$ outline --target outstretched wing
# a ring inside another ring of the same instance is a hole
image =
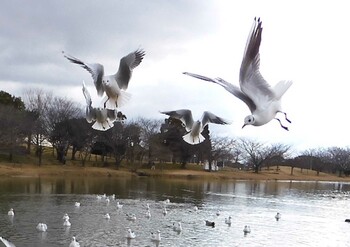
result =
[[[255,17],[250,33],[249,33],[241,65],[239,79],[240,83],[241,91],[245,94],[257,105],[262,105],[269,100],[274,98],[274,94],[269,84],[265,80],[262,76],[259,70],[260,66],[260,57],[259,50],[261,42],[262,30],[262,23],[259,17],[257,20]]]
[[[16,247],[14,244],[5,239],[1,237],[0,238],[0,242],[1,240],[3,244],[7,247]]]
[[[191,131],[193,124],[194,123],[191,111],[187,109],[179,109],[181,110],[172,111],[168,111],[162,112],[160,113],[165,114],[173,118],[179,119],[185,126],[187,132]]]
[[[85,63],[79,59],[64,53],[65,52],[61,52],[63,53],[65,58],[69,60],[71,62],[79,65],[83,68],[85,69],[91,74],[94,81],[94,84],[96,88],[98,95],[101,96],[103,95],[104,89],[102,83],[102,79],[104,75],[104,66],[98,63],[89,64]]]
[[[217,116],[214,114],[208,111],[204,111],[203,115],[202,116],[202,128],[203,128],[209,123],[221,124],[222,125],[230,124],[230,122],[229,121]]]
[[[90,94],[86,87],[84,80],[83,82],[83,86],[82,90],[85,98],[86,100],[87,106],[91,106],[92,104],[92,102]]]
[[[186,72],[182,73],[196,78],[199,79],[211,82],[219,85],[226,89],[229,92],[241,100],[245,103],[246,103],[252,113],[256,108],[256,106],[254,102],[246,95],[236,86],[226,81],[221,78],[217,78],[213,79],[208,77],[192,73]]]
[[[121,58],[118,71],[115,75],[115,78],[117,82],[120,89],[127,89],[132,73],[133,69],[139,65],[142,61],[145,55],[145,51],[141,50],[143,49],[139,49],[135,51],[130,53],[122,58]]]

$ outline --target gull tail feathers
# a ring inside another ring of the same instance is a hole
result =
[[[113,123],[108,120],[102,123],[98,122],[95,122],[92,126],[93,129],[101,131],[105,131],[113,127],[114,125]]]
[[[277,99],[280,99],[289,88],[291,86],[293,82],[289,80],[284,80],[280,81],[275,85],[273,89]]]
[[[189,134],[184,135],[183,138],[184,141],[192,145],[198,144],[204,141],[205,139],[203,135],[199,134],[199,136],[192,136],[191,133],[187,133]]]
[[[105,104],[105,108],[107,109],[114,110],[124,105],[130,100],[131,96],[131,94],[127,92],[123,91],[121,91],[116,100],[113,98],[108,98],[108,96],[105,96],[102,101],[102,104]]]

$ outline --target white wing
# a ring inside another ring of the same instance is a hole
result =
[[[117,82],[120,89],[127,89],[132,73],[133,69],[139,65],[142,61],[145,54],[145,52],[141,49],[135,51],[130,53],[122,58],[121,58],[118,71],[115,75],[115,79]]]
[[[104,75],[104,66],[98,63],[89,64],[85,63],[79,59],[72,56],[68,55],[63,52],[65,58],[69,60],[71,62],[79,65],[83,68],[87,70],[91,75],[94,81],[94,84],[96,88],[98,95],[101,96],[103,95],[104,89],[102,83],[102,79]]]
[[[0,239],[4,244],[6,247],[16,247],[14,244],[1,237],[0,238]]]
[[[252,28],[248,37],[246,46],[240,70],[240,74],[239,76],[241,91],[245,94],[254,102],[256,106],[263,106],[267,101],[275,98],[274,92],[272,90],[269,84],[265,80],[260,73],[259,69],[260,65],[260,58],[259,49],[261,41],[262,29],[262,22],[258,19],[255,18],[253,23]]]
[[[241,100],[245,103],[246,103],[252,113],[256,108],[256,106],[254,102],[246,95],[241,91],[241,89],[234,85],[220,78],[216,78],[214,79],[204,76],[192,73],[187,72],[183,72],[183,74],[191,76],[195,78],[203,80],[217,84],[221,86],[229,92]]]
[[[165,114],[173,118],[179,119],[185,126],[187,132],[191,131],[193,124],[194,123],[191,111],[187,109],[179,109],[181,110],[171,111],[162,112],[160,113]]]
[[[212,113],[208,111],[204,111],[203,115],[202,116],[202,128],[203,128],[209,123],[221,124],[222,125],[230,124],[230,122],[220,117],[219,117]]]

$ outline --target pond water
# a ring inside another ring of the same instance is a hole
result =
[[[229,246],[350,246],[350,224],[343,221],[350,216],[350,183],[281,181],[208,181],[143,178],[1,178],[0,183],[0,235],[19,247],[24,246],[69,246],[72,236],[76,237],[81,246]],[[44,233],[36,231],[36,225],[40,222],[47,223],[48,231]],[[105,194],[110,195],[115,194],[115,200],[111,199],[108,204],[105,199],[97,200],[96,195]],[[127,240],[125,236],[127,226],[137,234],[135,239]],[[161,242],[151,241],[150,233],[160,230]],[[62,218],[65,212],[70,216],[71,228],[64,227]],[[178,221],[182,222],[182,232],[173,231],[173,223]],[[136,221],[127,220],[126,213],[136,214]],[[251,233],[244,235],[243,230],[245,225],[250,225]],[[16,215],[10,218],[6,213],[12,207]],[[150,206],[151,218],[146,217],[146,204]],[[205,220],[216,222],[214,227],[206,226]],[[225,224],[225,218],[232,217],[232,226]],[[275,216],[278,211],[282,218],[277,222]],[[107,221],[103,216],[108,212],[111,218]],[[122,209],[117,209],[117,202],[123,205]],[[81,202],[81,207],[75,207],[75,202]],[[168,213],[162,214],[165,205]],[[171,200],[168,204],[163,204],[166,199]],[[197,206],[198,210],[193,209]],[[215,214],[219,211],[220,215]]]

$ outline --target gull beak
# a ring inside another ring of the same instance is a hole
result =
[[[246,125],[245,123],[242,127],[242,130]]]

